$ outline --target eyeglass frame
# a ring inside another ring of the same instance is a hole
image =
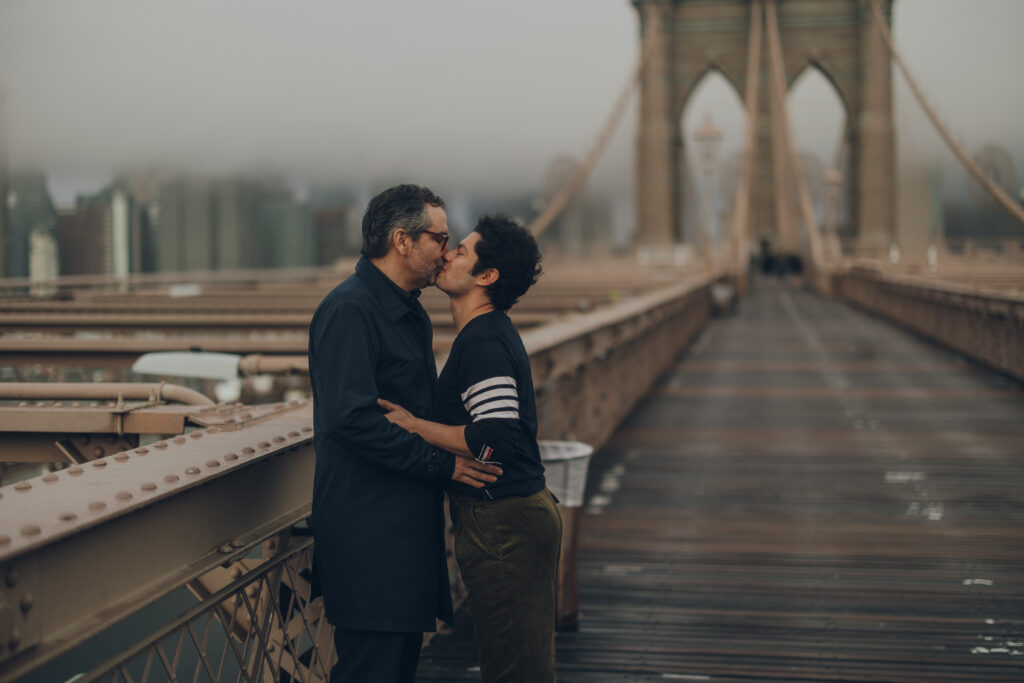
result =
[[[441,249],[445,249],[449,241],[450,235],[449,233],[436,232],[424,229],[413,233],[409,233],[410,235],[429,234],[434,241],[440,245]]]

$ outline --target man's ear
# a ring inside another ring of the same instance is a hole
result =
[[[410,246],[411,238],[405,230],[397,229],[392,233],[391,240],[391,245],[399,254],[405,256]]]
[[[486,268],[483,272],[476,275],[476,280],[477,284],[486,287],[492,284],[498,280],[500,276],[499,271],[495,268]]]

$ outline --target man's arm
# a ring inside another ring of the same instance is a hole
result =
[[[388,411],[385,417],[391,422],[421,437],[430,444],[462,457],[471,459],[473,456],[466,442],[464,433],[465,425],[447,425],[416,417],[403,407],[385,399],[378,399],[378,405]]]
[[[509,351],[504,344],[495,339],[479,340],[463,350],[458,360],[458,373],[460,397],[471,421],[464,428],[461,437],[470,454],[481,461],[493,460],[499,462],[516,455],[523,435],[520,421],[518,387],[515,377],[519,374]]]
[[[465,426],[446,425],[416,417],[400,406],[384,399],[378,399],[378,405],[389,411],[385,417],[391,422],[419,436],[432,445],[445,450],[456,455],[454,469],[451,478],[479,489],[487,483],[494,483],[504,471],[496,464],[484,463],[473,458],[465,439]]]

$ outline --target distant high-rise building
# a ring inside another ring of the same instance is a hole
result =
[[[261,208],[261,244],[263,251],[262,267],[276,268],[309,266],[314,263],[313,225],[308,207],[288,197],[278,197],[266,200]]]
[[[159,210],[156,223],[157,253],[157,267],[159,271],[170,271],[213,270],[216,266],[213,193],[210,181],[203,179],[185,177],[161,185],[158,202]]]
[[[178,271],[308,266],[313,263],[314,246],[311,216],[307,205],[295,201],[290,190],[280,181],[273,179],[228,178],[215,180],[192,177],[182,177],[162,183],[153,210],[157,269],[161,271]]]
[[[361,226],[364,201],[351,188],[332,186],[316,188],[311,194],[309,201],[311,210],[314,250],[314,264],[320,266],[331,265],[340,257],[358,255],[362,245],[362,233]]]
[[[57,224],[57,212],[47,190],[45,176],[41,173],[17,173],[8,176],[6,197],[7,223],[6,275],[10,277],[31,277],[31,262],[30,258],[31,236],[34,232],[54,237]]]
[[[75,208],[61,213],[57,233],[62,271],[65,275],[94,274],[108,274],[123,278],[143,270],[142,257],[143,228],[147,217],[127,188],[120,183],[116,183],[93,195],[82,195],[77,198]]]

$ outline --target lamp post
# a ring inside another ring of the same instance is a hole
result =
[[[693,136],[697,151],[697,159],[698,167],[704,176],[704,213],[703,228],[700,238],[700,250],[703,257],[707,259],[712,256],[712,229],[714,190],[713,184],[714,176],[718,169],[720,151],[722,139],[722,131],[715,126],[709,114],[705,114],[703,124],[694,132]]]

